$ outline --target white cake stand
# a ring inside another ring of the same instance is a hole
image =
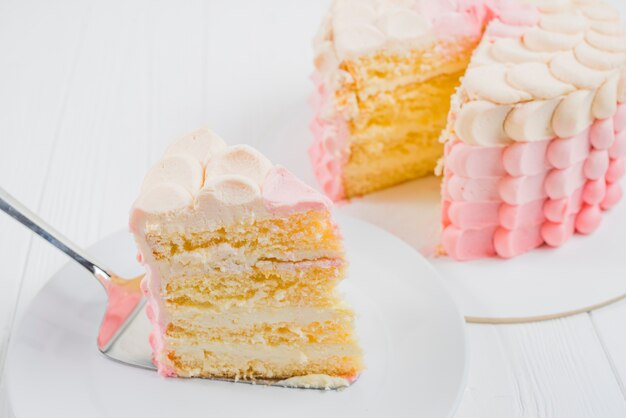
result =
[[[401,185],[338,205],[336,211],[365,220],[383,228],[399,237],[427,256],[441,274],[468,321],[488,323],[521,322],[556,318],[594,309],[623,298],[626,294],[626,203],[622,202],[606,214],[600,227],[591,236],[575,236],[559,249],[542,248],[509,260],[489,259],[466,262],[457,262],[446,257],[434,257],[440,230],[439,179],[433,176]],[[265,144],[264,150],[274,161],[284,165],[309,184],[316,184],[306,153],[312,138],[306,129],[311,113],[303,102],[300,108],[294,109],[289,123],[272,133],[272,140]]]

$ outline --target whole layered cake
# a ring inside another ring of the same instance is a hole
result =
[[[598,226],[603,212],[617,204],[623,194],[617,181],[623,176],[626,147],[626,29],[615,10],[602,1],[583,0],[519,1],[455,1],[445,2],[376,0],[366,1],[335,0],[316,41],[316,116],[312,124],[315,137],[310,153],[316,175],[327,194],[334,199],[349,198],[432,172],[439,157],[442,176],[442,248],[447,255],[460,260],[494,256],[511,257],[542,245],[559,246],[575,233],[589,234]]]
[[[352,310],[337,295],[336,286],[345,277],[346,265],[341,237],[330,213],[331,201],[296,178],[285,168],[273,164],[257,151],[246,145],[228,146],[211,131],[202,130],[181,138],[170,146],[165,155],[146,175],[140,194],[132,208],[130,223],[147,274],[142,284],[148,300],[148,315],[154,327],[150,340],[155,364],[162,375],[272,381],[288,386],[333,388],[347,385],[355,380],[362,368],[361,353],[354,335]]]

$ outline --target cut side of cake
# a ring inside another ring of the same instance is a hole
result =
[[[445,146],[442,195],[443,250],[458,261],[494,256],[513,257],[545,244],[555,247],[562,245],[575,233],[589,234],[598,227],[604,213],[620,200],[622,191],[618,181],[624,174],[624,157],[626,149],[626,28],[613,8],[603,2],[565,0],[536,2],[515,22],[492,21],[474,54],[459,89],[453,98],[447,127],[442,136]]]
[[[321,387],[332,388],[346,386],[355,380],[362,369],[361,352],[355,337],[353,312],[341,299],[335,288],[346,274],[346,261],[338,229],[331,216],[331,201],[303,183],[283,167],[274,165],[255,149],[245,145],[228,146],[211,131],[201,130],[174,142],[161,160],[146,175],[140,194],[131,211],[130,226],[147,272],[143,285],[148,301],[147,313],[154,326],[150,341],[153,351],[153,360],[160,374],[168,376],[218,378],[238,380],[284,382],[285,386]]]
[[[444,147],[438,140],[445,125],[451,97],[468,63],[471,54],[478,41],[490,11],[479,2],[464,2],[463,6],[453,2],[374,0],[334,0],[315,40],[315,72],[312,78],[316,86],[311,102],[316,114],[310,126],[315,138],[309,154],[318,181],[327,195],[335,201],[361,195],[433,173]]]

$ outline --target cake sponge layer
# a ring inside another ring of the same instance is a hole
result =
[[[216,342],[246,344],[261,343],[270,346],[275,346],[283,344],[288,344],[292,346],[321,343],[326,344],[337,344],[354,343],[351,317],[346,320],[322,322],[312,322],[304,325],[291,322],[259,323],[246,327],[233,328],[227,327],[205,327],[200,324],[196,324],[185,321],[177,321],[168,325],[165,334],[171,347],[191,345],[196,346],[209,342]]]
[[[322,256],[332,257],[341,255],[342,251],[336,228],[330,218],[330,212],[313,210],[284,217],[278,217],[257,220],[253,218],[212,230],[205,229],[201,225],[176,232],[164,231],[155,226],[145,235],[156,260],[168,260],[177,255],[204,249],[217,248],[226,245],[236,249],[240,248],[247,256],[273,258],[289,261],[298,261],[297,255],[309,251]]]
[[[283,379],[295,376],[301,376],[313,374],[322,374],[350,378],[354,378],[363,368],[359,351],[356,346],[310,344],[306,349],[295,349],[283,346],[268,348],[252,345],[230,345],[226,347],[220,344],[211,344],[204,347],[177,350],[168,352],[166,361],[176,368],[178,375],[184,377],[205,377],[254,380],[258,378],[265,379]]]
[[[176,308],[195,305],[219,311],[223,311],[233,307],[260,306],[272,307],[293,306],[332,306],[337,300],[334,291],[335,286],[342,277],[344,268],[342,260],[322,260],[291,263],[262,261],[246,269],[223,272],[215,268],[208,272],[198,271],[199,275],[195,275],[189,272],[184,277],[170,277],[163,281],[163,294],[168,310],[175,312]]]
[[[350,95],[356,95],[359,102],[364,102],[372,96],[377,96],[382,91],[394,90],[398,87],[421,83],[445,74],[450,74],[462,71],[466,68],[473,50],[478,41],[475,37],[456,38],[454,42],[440,41],[424,48],[409,49],[401,52],[386,50],[361,56],[356,59],[343,61],[339,66],[340,70],[347,72],[350,76],[341,83],[336,94],[340,106],[345,105],[349,100]]]

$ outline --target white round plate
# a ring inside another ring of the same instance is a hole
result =
[[[366,369],[356,383],[342,391],[321,391],[268,387],[195,379],[169,379],[160,377],[154,372],[120,364],[101,356],[95,345],[97,329],[104,309],[104,294],[98,283],[76,265],[68,265],[54,275],[27,310],[14,335],[7,360],[9,392],[16,416],[20,418],[59,417],[196,417],[217,416],[297,417],[343,416],[363,418],[388,416],[399,417],[450,417],[456,409],[466,382],[468,362],[464,323],[438,275],[426,260],[409,246],[389,233],[359,220],[341,217],[339,221],[350,263],[349,277],[341,286],[357,313],[357,330],[365,355]],[[128,232],[119,232],[90,247],[90,252],[123,274],[133,275],[138,272],[133,256],[135,251]]]

